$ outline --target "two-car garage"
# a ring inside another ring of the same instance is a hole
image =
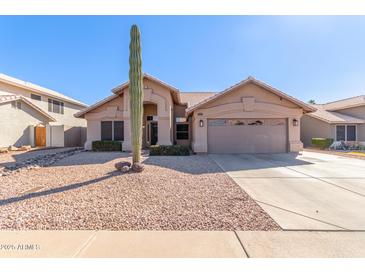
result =
[[[275,153],[298,152],[303,149],[303,144],[300,139],[300,120],[303,114],[314,111],[313,107],[266,84],[254,78],[250,77],[245,80],[190,107],[186,110],[186,114],[191,117],[193,131],[192,148],[196,153]]]
[[[283,153],[287,152],[287,124],[286,119],[208,119],[208,152],[211,153]]]

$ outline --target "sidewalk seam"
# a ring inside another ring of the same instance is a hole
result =
[[[257,200],[254,201],[260,204],[262,204],[279,209],[283,211],[284,211],[306,218],[329,225],[345,230],[349,230],[348,228],[342,227],[338,225],[327,222],[316,218],[305,215],[301,213],[297,212],[278,206],[264,202]],[[284,227],[283,230],[285,230]]]
[[[247,258],[251,258],[250,257],[248,253],[240,239],[236,231],[235,230],[233,231],[242,248],[247,257]]]
[[[95,238],[97,233],[97,231],[94,231],[94,232],[86,241],[75,253],[72,257],[74,258],[78,256],[83,251],[88,247]]]

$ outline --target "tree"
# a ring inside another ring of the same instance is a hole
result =
[[[137,25],[132,25],[130,33],[131,40],[129,49],[130,49],[129,63],[130,67],[129,72],[130,117],[131,125],[131,131],[132,153],[132,170],[140,173],[143,169],[141,162],[142,135],[143,107],[143,86],[142,63],[141,53],[140,32]]]
[[[310,104],[316,104],[315,100],[313,99],[311,99],[307,102]]]

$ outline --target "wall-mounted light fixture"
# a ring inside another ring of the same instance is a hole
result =
[[[202,120],[199,121],[199,126],[202,127],[204,127],[204,121]]]
[[[298,120],[294,118],[292,121],[293,122],[293,126],[298,126]]]

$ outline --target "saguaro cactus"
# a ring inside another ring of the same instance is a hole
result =
[[[141,164],[141,154],[142,138],[143,104],[143,86],[142,63],[141,53],[140,32],[137,25],[132,25],[130,33],[131,38],[130,45],[130,52],[129,63],[130,67],[129,72],[129,84],[130,106],[131,135],[132,150],[133,158],[132,169],[135,171],[142,171],[143,167]]]

